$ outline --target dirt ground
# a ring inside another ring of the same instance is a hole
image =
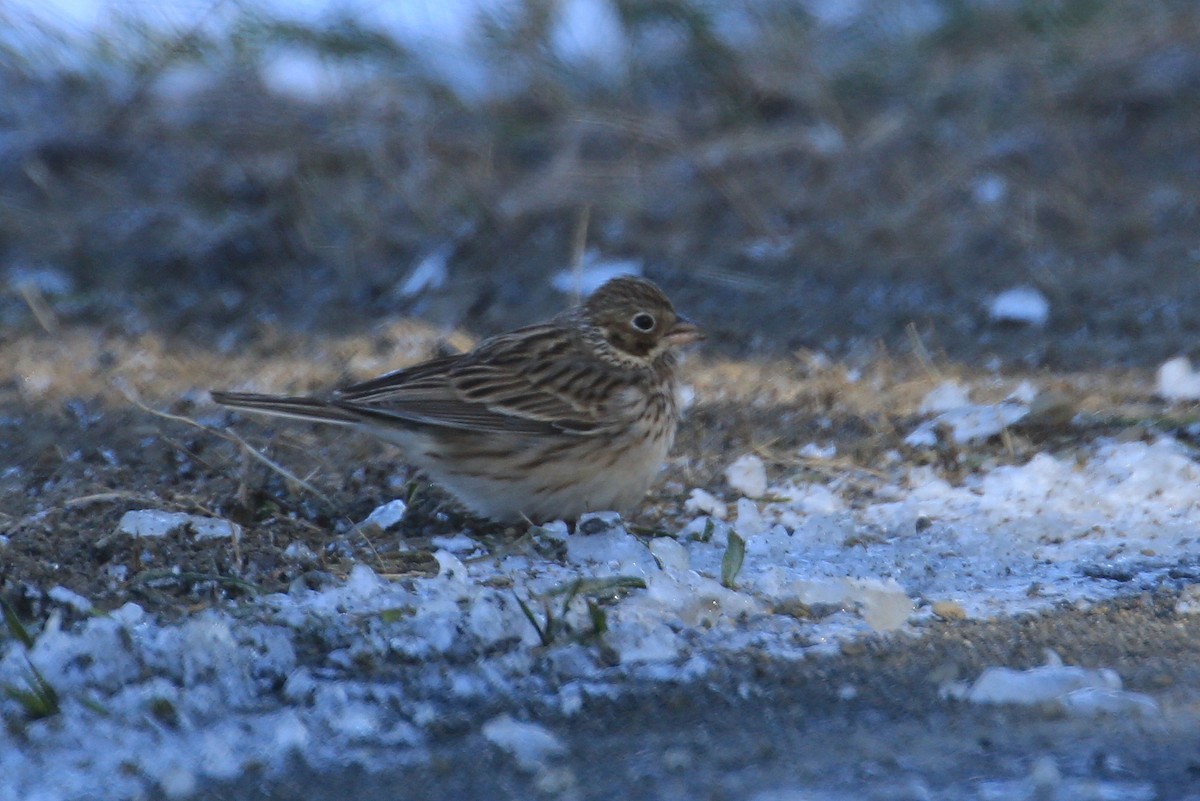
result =
[[[1046,450],[1066,454],[1099,436],[1200,438],[1196,407],[1171,407],[1152,396],[1154,369],[1166,358],[1195,351],[1200,317],[1200,9],[1182,2],[1058,4],[1059,16],[966,10],[950,32],[909,42],[823,39],[808,28],[738,58],[693,31],[687,46],[699,67],[680,75],[658,66],[621,92],[580,91],[560,76],[539,73],[530,94],[473,109],[404,74],[319,106],[281,99],[236,65],[210,86],[181,100],[162,91],[174,54],[152,59],[126,83],[86,74],[55,81],[18,67],[0,70],[0,122],[11,131],[0,151],[0,432],[0,594],[34,630],[57,605],[48,591],[65,586],[107,610],[130,599],[167,618],[304,583],[333,582],[359,560],[390,576],[420,575],[436,569],[422,542],[463,528],[495,548],[523,534],[466,519],[387,447],[344,432],[231,417],[207,402],[208,387],[301,393],[372,375],[558,311],[566,301],[547,278],[576,259],[580,240],[607,257],[634,257],[711,336],[684,368],[697,393],[666,474],[635,520],[649,529],[673,527],[693,486],[724,494],[721,469],[742,452],[759,452],[776,476],[859,475],[864,499],[879,485],[878,456],[892,449],[953,479]],[[599,705],[562,723],[584,798],[735,798],[796,779],[830,791],[864,786],[864,798],[922,798],[913,776],[941,798],[980,775],[1026,776],[1032,754],[1053,753],[1078,776],[1109,770],[1154,782],[1161,799],[1198,780],[1194,620],[1172,617],[1169,586],[1097,610],[1063,610],[1028,620],[946,624],[916,641],[878,638],[861,653],[797,664],[731,663],[724,679]],[[1148,732],[1125,720],[1098,726],[1026,712],[965,710],[937,700],[926,677],[942,665],[1039,664],[1044,643],[1074,663],[1117,668],[1132,689],[1156,693],[1169,711],[1164,728]],[[530,778],[488,756],[473,773],[453,769],[482,748],[469,723],[494,710],[465,710],[463,732],[447,734],[435,763],[398,776],[303,777],[278,787],[212,788],[212,798],[332,797],[345,780],[360,783],[363,797],[529,797]],[[902,443],[924,394],[946,377],[965,380],[979,401],[1000,400],[1023,378],[1054,401],[1022,427],[979,447],[915,451]],[[112,535],[124,512],[146,508],[221,516],[245,527],[237,546],[178,533],[154,541]],[[1011,285],[1035,285],[1052,304],[1046,327],[1001,326],[987,318],[987,299]],[[452,253],[446,285],[411,295],[399,290],[414,264],[440,247]],[[370,538],[354,528],[374,507],[397,496],[414,504],[401,530]],[[818,438],[838,444],[836,460],[798,460],[796,447]],[[674,747],[690,767],[675,774],[655,756]],[[297,541],[315,553],[315,562],[284,554]],[[860,689],[850,703],[836,697],[847,681]],[[252,447],[312,489],[248,453]]]

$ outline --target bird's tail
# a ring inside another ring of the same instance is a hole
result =
[[[219,391],[214,390],[209,392],[214,402],[236,409],[304,420],[338,424],[355,424],[361,422],[361,418],[348,410],[319,399],[308,397],[293,397]]]

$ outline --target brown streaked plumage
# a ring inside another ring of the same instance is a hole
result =
[[[243,410],[353,426],[400,445],[407,459],[476,514],[499,521],[573,519],[588,511],[625,510],[643,497],[673,442],[678,416],[675,395],[675,348],[703,337],[697,326],[679,315],[657,285],[642,278],[620,277],[607,282],[583,303],[546,322],[487,339],[469,353],[432,360],[334,391],[328,399],[212,391],[215,402]]]

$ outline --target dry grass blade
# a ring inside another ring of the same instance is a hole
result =
[[[223,431],[206,425],[186,416],[173,414],[149,407],[138,398],[125,386],[118,385],[118,389],[126,398],[131,403],[141,410],[160,418],[185,424],[199,429],[240,446],[246,455],[260,462],[286,479],[309,492],[330,507],[335,506],[331,498],[311,484],[260,452],[234,431],[229,430]]]

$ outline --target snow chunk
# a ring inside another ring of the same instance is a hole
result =
[[[452,241],[443,244],[424,255],[411,270],[407,277],[397,290],[397,294],[402,297],[413,297],[426,291],[440,289],[445,284],[448,273],[448,263],[458,244]]]
[[[924,414],[945,412],[954,409],[970,405],[968,389],[957,381],[949,380],[941,383],[924,397],[918,410]]]
[[[585,254],[580,270],[567,269],[557,273],[551,278],[551,283],[554,288],[563,293],[577,293],[585,297],[595,292],[598,288],[611,279],[625,275],[641,276],[643,272],[643,263],[637,259],[605,259],[595,250],[590,250]]]
[[[614,81],[622,76],[626,69],[628,44],[619,12],[609,0],[563,0],[554,5],[553,22],[549,34],[551,48],[557,58],[565,64],[588,71],[590,75]]]
[[[1044,326],[1048,320],[1050,305],[1046,296],[1034,287],[1022,286],[1005,290],[994,297],[988,305],[988,314],[993,322],[1024,325],[1039,327]]]
[[[567,749],[560,739],[546,728],[536,724],[517,721],[505,713],[483,724],[482,734],[489,742],[512,755],[520,767],[526,770],[536,770],[555,758],[567,754]]]
[[[745,496],[755,498],[763,496],[767,488],[767,478],[765,468],[761,459],[753,454],[747,454],[740,457],[727,467],[725,471],[725,478],[731,488]]]
[[[1112,669],[1094,669],[1063,665],[1056,655],[1050,654],[1050,664],[1021,671],[1003,667],[988,667],[973,684],[964,689],[961,685],[947,689],[947,693],[976,703],[997,704],[1052,705],[1065,711],[1088,715],[1105,714],[1155,714],[1158,710],[1157,704],[1149,696],[1123,691],[1120,677]]]
[[[988,439],[1029,415],[1029,406],[1011,401],[1006,401],[995,405],[971,405],[949,410],[922,424],[905,438],[905,443],[914,448],[929,447],[937,443],[937,430],[943,426],[948,427],[953,441],[960,445]]]
[[[376,525],[381,529],[385,531],[400,522],[406,514],[407,508],[405,501],[396,499],[382,505],[373,510],[360,526]]]
[[[70,607],[79,612],[88,613],[92,610],[93,606],[91,601],[69,589],[60,585],[56,585],[46,592],[50,599],[64,606]]]
[[[182,529],[188,529],[196,540],[226,538],[241,538],[241,526],[228,520],[174,512],[166,512],[159,510],[136,510],[125,513],[118,524],[117,530],[132,537],[163,537]]]
[[[685,510],[692,513],[705,514],[717,519],[725,519],[727,512],[726,504],[704,489],[696,488],[690,492],[689,497],[684,505]]]
[[[821,460],[828,460],[834,458],[837,452],[837,448],[835,442],[825,446],[821,446],[814,442],[810,442],[800,448],[797,454],[803,458]]]
[[[1188,358],[1181,356],[1169,360],[1159,367],[1157,374],[1156,387],[1156,394],[1164,399],[1172,402],[1191,401],[1200,400],[1200,373],[1193,369],[1191,362]]]

